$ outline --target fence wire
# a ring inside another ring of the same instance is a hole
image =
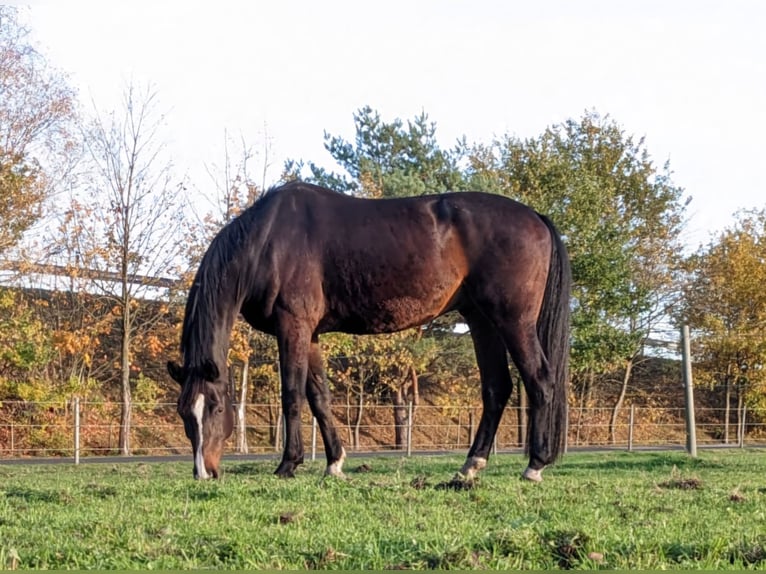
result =
[[[63,403],[3,402],[0,408],[0,457],[80,457],[121,454],[119,446],[121,403],[73,401]],[[429,451],[463,451],[470,447],[481,416],[481,407],[456,405],[421,405],[412,408],[403,426],[395,427],[392,405],[366,405],[360,414],[356,406],[335,405],[333,412],[347,450],[369,452],[399,450],[408,452]],[[611,408],[569,408],[567,446],[572,447],[615,447],[629,449],[647,447],[677,447],[686,445],[686,425],[684,409],[629,407],[622,408],[613,422]],[[174,403],[147,404],[133,403],[128,453],[138,455],[189,454],[190,446]],[[741,446],[763,442],[766,437],[766,423],[747,419],[747,411],[730,410],[727,417],[725,409],[695,409],[697,443],[701,445]],[[239,424],[226,446],[227,452],[268,453],[281,452],[283,428],[280,405],[275,404],[246,404],[243,428]],[[518,408],[507,407],[496,436],[494,448],[499,450],[524,448],[526,413]],[[306,408],[302,428],[304,442],[313,457],[324,451],[314,421]],[[75,415],[79,404],[79,419]]]

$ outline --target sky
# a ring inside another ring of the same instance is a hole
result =
[[[674,182],[692,198],[685,240],[694,248],[733,222],[737,209],[766,207],[765,133],[766,120],[766,3],[759,0],[643,0],[635,3],[610,0],[391,0],[370,2],[357,0],[147,1],[38,0],[27,6],[25,19],[46,59],[68,75],[86,108],[116,109],[128,83],[152,86],[167,117],[166,141],[176,169],[189,177],[198,193],[212,193],[208,172],[223,164],[226,135],[238,145],[243,140],[256,154],[251,163],[259,175],[267,162],[266,185],[276,182],[285,159],[305,159],[333,168],[333,161],[323,146],[323,132],[354,138],[353,113],[368,104],[386,120],[411,119],[424,111],[436,125],[439,144],[447,149],[463,136],[470,142],[488,142],[499,136],[537,137],[546,127],[594,110],[615,120],[629,136],[644,137],[647,150],[659,166],[669,160]]]

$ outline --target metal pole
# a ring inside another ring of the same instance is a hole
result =
[[[683,374],[685,390],[685,396],[687,441],[686,448],[687,452],[693,457],[697,457],[697,451],[696,432],[692,372],[689,329],[688,325],[684,325],[682,329],[683,369]]]
[[[629,425],[628,446],[628,450],[631,451],[633,450],[634,434],[635,409],[635,404],[631,404],[629,418]]]
[[[315,417],[312,417],[312,423],[311,446],[311,460],[314,461],[316,460],[317,434],[317,421]]]
[[[79,466],[80,458],[80,412],[79,397],[75,397],[74,400],[74,464]]]
[[[412,452],[412,440],[413,418],[413,403],[411,400],[408,404],[408,410],[407,433],[407,457],[411,456]]]

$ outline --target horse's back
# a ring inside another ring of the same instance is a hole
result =
[[[295,183],[282,188],[269,197],[272,212],[268,247],[259,265],[269,267],[273,283],[279,286],[275,295],[291,313],[317,314],[321,330],[342,330],[363,333],[394,331],[423,323],[451,309],[459,309],[478,299],[490,301],[506,298],[527,298],[524,288],[544,281],[550,247],[550,238],[546,226],[536,213],[524,205],[504,197],[480,192],[465,192],[392,199],[365,199],[352,197],[311,185]]]

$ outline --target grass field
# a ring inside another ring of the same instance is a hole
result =
[[[353,457],[346,462],[349,480],[323,479],[321,462],[305,464],[294,481],[274,478],[275,461],[252,463],[225,460],[222,481],[196,482],[191,479],[191,462],[166,464],[0,466],[0,569],[167,569],[205,568],[426,569],[432,568],[567,569],[766,569],[766,451],[707,451],[694,461],[681,452],[571,454],[546,472],[543,484],[526,483],[517,478],[526,463],[520,455],[496,455],[471,489],[444,488],[464,457]]]

